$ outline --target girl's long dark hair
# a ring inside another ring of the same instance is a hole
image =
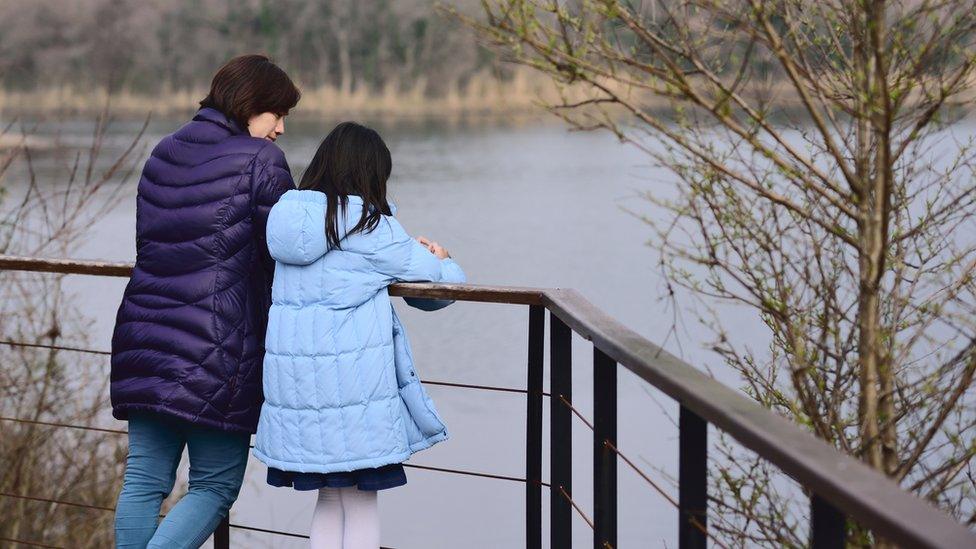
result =
[[[364,200],[360,220],[348,233],[369,232],[377,226],[383,214],[392,215],[386,197],[387,182],[393,168],[389,149],[376,131],[353,122],[343,122],[336,126],[322,142],[304,173],[298,188],[305,190],[315,190],[325,193],[327,197],[325,224],[327,241],[330,248],[340,248],[339,221],[338,214],[347,207],[349,195],[358,195]]]

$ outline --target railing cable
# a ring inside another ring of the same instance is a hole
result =
[[[16,539],[12,538],[0,537],[0,541],[9,542],[15,544],[25,545],[30,546],[57,549],[64,549],[64,547],[62,546],[51,545],[39,542]]]
[[[47,503],[51,503],[107,512],[114,512],[116,507],[110,507],[73,502],[50,498],[45,498],[15,494],[4,492],[0,492],[0,496]],[[308,539],[309,536],[295,533],[261,528],[238,524],[230,523],[229,526],[233,528],[299,538]],[[166,514],[159,514],[161,519]]]
[[[0,416],[0,421],[6,421],[25,424],[30,424],[54,427],[75,429],[89,431],[102,432],[116,434],[129,434],[126,430],[111,429],[87,426],[62,423],[48,422],[36,420],[30,420]]]
[[[485,478],[518,482],[524,483],[528,481],[524,478],[508,476],[467,470],[463,470],[432,466],[403,463],[405,467],[462,475]],[[53,427],[75,429],[87,431],[92,431],[123,435],[129,432],[125,430],[101,428],[63,423],[48,422],[35,420],[29,420],[0,416],[0,421],[6,421],[25,424],[30,424]],[[541,485],[549,487],[549,483],[541,482]],[[253,449],[253,445],[249,446]]]
[[[587,524],[591,530],[594,529],[594,523],[577,504],[567,493],[562,485],[558,486],[558,490],[564,499],[566,499],[579,515]]]
[[[0,344],[19,347],[41,348],[53,350],[60,350],[85,353],[109,356],[111,356],[111,352],[85,348],[42,344],[36,343],[29,343],[4,340],[0,340]]]
[[[450,473],[464,475],[494,479],[511,481],[524,483],[528,481],[524,478],[507,476],[473,471],[460,470],[438,467],[404,463],[403,466],[405,467]],[[541,482],[541,485],[549,487],[550,483]]]
[[[625,455],[614,445],[607,439],[602,442],[615,453],[619,456],[655,490],[677,509],[680,504],[658,484],[640,469]],[[559,395],[559,399],[564,404],[592,431],[594,427],[591,422],[584,417],[571,403],[567,401],[563,395]]]
[[[0,496],[47,503],[51,503],[101,511],[110,511],[114,512],[116,508],[67,501],[55,499],[15,494],[4,492],[0,492]]]
[[[676,509],[680,511],[680,506],[677,500],[664,491],[662,487],[655,482],[645,473],[639,468],[609,440],[604,440],[603,444],[624,460],[624,462],[642,478],[656,491],[660,494]],[[696,518],[693,517],[688,520],[692,526],[701,531],[716,544],[724,549],[728,549],[728,546],[723,543],[707,530]],[[591,431],[594,430],[593,424],[583,416],[581,412],[574,407],[563,395],[559,395],[559,400],[571,410]]]
[[[280,531],[261,528],[230,523],[228,525],[232,528],[263,533],[272,534],[304,539],[309,539],[308,535]]]
[[[88,348],[20,342],[7,340],[0,340],[0,344],[9,346],[22,347],[37,348],[94,354],[106,356],[111,356],[112,352]],[[481,390],[522,394],[527,394],[527,390],[523,389],[499,386],[470,384],[423,379],[420,382],[431,385]],[[549,397],[549,393],[544,392],[543,395]]]
[[[464,384],[452,382],[446,382],[422,379],[421,382],[429,385],[435,385],[462,388],[485,390],[492,391],[517,393],[520,394],[529,394],[526,389],[513,388],[496,386],[491,386],[471,384]],[[543,392],[542,395],[547,397],[551,395],[547,392]]]

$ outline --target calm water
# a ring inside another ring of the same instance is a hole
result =
[[[380,120],[364,120],[380,130],[393,151],[394,169],[390,189],[403,225],[414,234],[435,238],[450,250],[473,283],[576,288],[597,305],[653,341],[663,341],[673,319],[664,304],[653,252],[644,244],[650,233],[642,222],[624,212],[622,208],[652,212],[636,193],[650,189],[665,189],[671,179],[668,173],[650,166],[645,155],[603,134],[569,133],[557,123],[452,123],[421,121],[393,124]],[[396,548],[519,547],[524,541],[524,489],[523,484],[408,469],[409,485],[381,493],[382,543]],[[524,388],[528,313],[526,307],[459,303],[435,314],[412,310],[396,300],[412,338],[419,373],[427,379]],[[429,391],[453,435],[450,440],[415,456],[411,462],[512,476],[524,476],[524,396],[429,386]],[[655,480],[674,492],[666,475],[677,475],[676,446],[675,405],[624,371],[619,380],[620,447]],[[245,485],[231,521],[257,527],[307,533],[315,495],[265,486],[263,465],[252,458]],[[676,515],[670,504],[620,462],[620,541],[622,546],[676,545]],[[118,206],[96,222],[70,255],[76,258],[133,261],[135,176]],[[114,316],[125,280],[75,276],[68,283],[69,293],[92,320],[89,336],[94,347],[108,349]],[[288,132],[280,141],[297,179],[318,143],[337,120],[289,120]],[[591,436],[578,420],[574,425],[575,498],[591,516]],[[575,402],[587,414],[591,414],[592,347],[575,338]],[[249,547],[304,547],[304,541],[235,530],[232,541]],[[693,333],[682,336],[683,357],[699,365],[710,360]],[[62,124],[58,127],[65,140],[85,144],[90,130],[86,124]],[[146,141],[152,143],[181,124],[181,120],[154,121]],[[122,122],[111,129],[110,149],[124,143],[136,126]],[[576,546],[590,546],[589,527],[574,515]],[[39,165],[42,179],[64,173]],[[737,328],[745,335],[756,328],[746,321]]]

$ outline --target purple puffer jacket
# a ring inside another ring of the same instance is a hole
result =
[[[294,184],[282,151],[272,142],[252,137],[218,110],[203,107],[190,122],[158,143],[145,165],[138,187],[136,218],[136,264],[119,308],[112,343],[111,397],[114,417],[124,420],[133,409],[157,412],[228,431],[255,432],[262,402],[261,372],[274,262],[266,249],[265,228],[269,210]]]

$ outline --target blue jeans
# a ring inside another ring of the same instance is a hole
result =
[[[247,461],[250,438],[248,434],[227,432],[200,426],[175,418],[158,414],[132,412],[129,419],[129,450],[123,486],[117,503],[115,526],[117,548],[198,548],[207,540],[236,499],[241,486]],[[162,522],[158,521],[161,505],[172,489],[185,445],[188,450],[190,464],[188,493],[171,509]]]

